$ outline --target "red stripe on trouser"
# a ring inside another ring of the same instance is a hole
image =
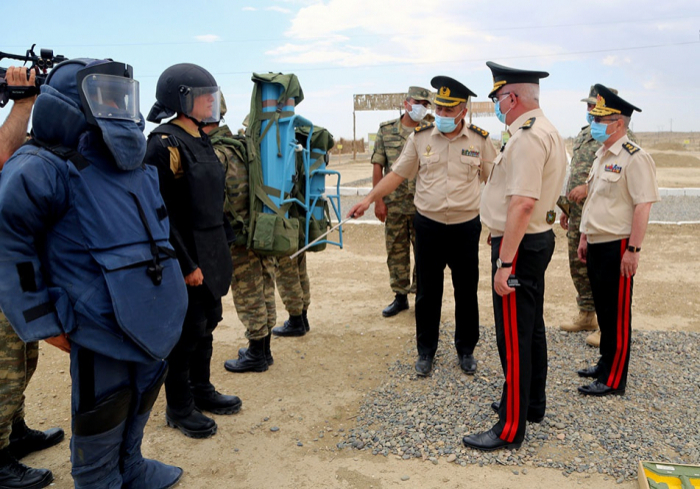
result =
[[[625,277],[620,273],[618,297],[618,305],[616,331],[617,337],[616,350],[612,367],[606,385],[613,388],[618,388],[624,368],[627,352],[629,345],[629,318],[631,277]],[[624,256],[627,245],[627,240],[621,240],[621,246],[620,257]]]
[[[520,415],[520,390],[519,349],[517,323],[516,292],[512,293],[502,298],[503,302],[504,316],[504,333],[506,341],[506,354],[507,374],[506,379],[507,389],[506,422],[499,438],[511,443],[514,439],[519,427]],[[515,269],[517,258],[517,253],[513,260],[512,273],[515,274]]]

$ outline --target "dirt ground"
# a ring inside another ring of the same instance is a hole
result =
[[[441,459],[437,465],[415,459],[406,461],[360,451],[335,449],[344,432],[351,428],[364,397],[386,378],[388,363],[413,361],[414,327],[413,298],[410,310],[386,320],[380,312],[391,300],[381,226],[368,224],[345,226],[345,249],[333,248],[307,256],[312,286],[311,331],[304,337],[272,340],[275,363],[266,373],[229,374],[222,365],[245,344],[243,325],[238,321],[230,296],[224,298],[224,319],[216,331],[212,378],[219,391],[240,395],[244,409],[234,416],[215,416],[220,431],[207,440],[191,440],[165,424],[163,392],[156,404],[144,438],[144,455],[185,468],[181,488],[446,488],[534,488],[559,489],[563,487],[634,488],[637,482],[619,483],[599,475],[573,474],[566,479],[559,471],[532,467],[527,474],[513,475],[512,467],[456,465]],[[696,278],[700,275],[700,226],[650,225],[646,239],[634,295],[634,329],[700,331],[700,286]],[[42,342],[38,370],[27,391],[27,419],[30,426],[42,429],[58,425],[70,432],[70,381],[68,356]],[[555,327],[575,315],[575,291],[569,277],[564,232],[558,228],[556,253],[547,273],[545,316],[548,327]],[[56,477],[54,488],[72,488],[68,441],[23,459],[28,465],[51,468]],[[493,327],[488,278],[488,252],[484,238],[480,253],[481,277],[479,296],[483,326]],[[448,272],[444,297],[443,320],[454,318],[454,303]],[[278,298],[278,325],[287,317]]]

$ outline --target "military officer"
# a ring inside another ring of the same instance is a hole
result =
[[[493,300],[498,350],[505,378],[501,400],[492,404],[500,419],[490,430],[464,437],[463,442],[466,446],[487,451],[503,448],[518,448],[525,436],[525,421],[541,422],[545,412],[545,389],[547,370],[547,353],[543,312],[545,272],[554,251],[555,238],[552,229],[556,216],[554,208],[565,176],[567,162],[564,142],[556,129],[545,116],[539,105],[539,80],[548,76],[546,72],[513,69],[491,62],[486,63],[493,73],[494,87],[489,95],[495,103],[496,116],[507,125],[510,138],[502,148],[484,190],[481,208],[482,219],[491,231]]]
[[[438,343],[445,266],[450,266],[455,298],[455,344],[461,369],[468,374],[474,374],[477,367],[473,352],[479,338],[479,320],[477,295],[478,279],[478,243],[481,231],[481,222],[479,216],[480,182],[485,180],[497,153],[487,131],[466,123],[468,97],[476,95],[457,80],[444,76],[432,78],[431,85],[437,89],[435,123],[424,123],[418,126],[408,139],[402,153],[392,167],[392,172],[385,176],[365,198],[351,209],[347,216],[360,217],[371,203],[393,191],[403,180],[417,177],[415,198],[416,262],[418,282],[416,304],[416,328],[418,359],[415,366],[418,376],[426,376],[430,374]]]
[[[559,326],[562,330],[570,332],[589,330],[594,332],[587,336],[586,343],[597,348],[600,343],[600,334],[587,272],[586,265],[578,259],[577,252],[580,239],[579,227],[582,209],[587,195],[587,188],[586,181],[595,158],[595,154],[602,144],[594,139],[591,134],[590,124],[593,120],[593,115],[589,112],[595,107],[597,94],[595,87],[591,86],[588,98],[581,99],[587,104],[587,112],[586,117],[588,124],[581,129],[574,142],[569,174],[566,190],[566,194],[559,198],[558,204],[563,211],[560,220],[561,225],[567,232],[570,273],[577,292],[578,315],[572,324],[566,324]],[[637,142],[633,134],[628,128],[627,135],[632,142]],[[613,93],[617,94],[617,90],[610,88]]]
[[[394,301],[381,312],[384,317],[391,317],[409,308],[407,296],[409,292],[415,293],[416,283],[416,266],[411,277],[410,263],[411,247],[415,250],[415,232],[413,224],[415,213],[414,197],[415,191],[415,178],[403,181],[395,191],[375,202],[375,216],[385,224],[385,239],[391,288],[395,295]],[[429,91],[424,88],[411,86],[403,103],[405,111],[399,118],[381,123],[378,131],[371,160],[373,167],[373,187],[377,185],[384,175],[389,173],[393,164],[399,157],[408,137],[426,116],[430,102]]]
[[[628,140],[627,132],[633,111],[642,111],[604,86],[599,84],[594,86],[598,93],[596,105],[590,112],[594,117],[590,134],[603,145],[596,153],[596,158],[587,182],[589,196],[583,209],[580,228],[581,236],[578,251],[579,259],[587,264],[593,297],[601,332],[600,359],[596,365],[579,371],[579,376],[595,378],[593,383],[577,388],[582,394],[597,396],[624,394],[626,386],[631,342],[631,307],[634,276],[636,272],[652,204],[660,200],[654,161],[648,153]]]

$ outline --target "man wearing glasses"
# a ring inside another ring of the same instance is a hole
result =
[[[546,400],[547,351],[543,313],[545,271],[553,254],[555,239],[552,229],[556,215],[554,209],[565,175],[567,163],[564,142],[556,129],[548,120],[539,106],[539,80],[548,76],[546,72],[518,70],[487,61],[493,75],[494,87],[489,95],[494,102],[497,118],[508,126],[510,137],[497,158],[483,193],[481,205],[481,218],[491,231],[493,300],[498,350],[505,378],[501,401],[491,404],[500,420],[488,431],[464,437],[463,442],[467,447],[488,451],[504,448],[519,448],[524,438],[527,421],[541,422],[544,416]]]
[[[646,230],[652,203],[660,201],[654,161],[648,153],[628,140],[627,131],[633,111],[642,111],[621,98],[603,85],[598,84],[594,86],[598,92],[597,103],[591,114],[595,117],[591,127],[591,135],[603,145],[598,151],[587,182],[589,196],[583,209],[580,229],[581,235],[578,251],[579,259],[587,264],[590,282],[601,332],[600,359],[596,365],[579,371],[579,376],[594,378],[593,383],[577,388],[582,394],[596,396],[625,394],[631,343],[631,309],[633,278],[637,270],[642,243]]]

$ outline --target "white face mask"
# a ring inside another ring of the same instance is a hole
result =
[[[416,122],[420,122],[426,115],[428,110],[425,106],[417,103],[412,105],[411,111],[408,113],[411,119]]]

